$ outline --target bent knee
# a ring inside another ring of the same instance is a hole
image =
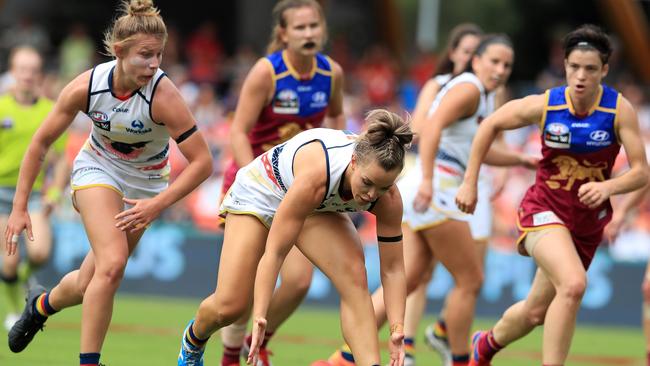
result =
[[[297,276],[293,275],[281,277],[281,286],[290,289],[295,293],[304,295],[308,292],[312,281],[313,270],[308,273],[304,273]]]
[[[355,265],[350,268],[349,284],[354,287],[366,290],[368,289],[368,285],[367,274],[365,266],[362,262],[361,264]]]
[[[538,326],[544,324],[545,318],[548,308],[548,307],[539,306],[534,308],[528,309],[525,314],[526,320],[530,325],[534,326]]]
[[[206,320],[220,328],[232,324],[246,314],[248,307],[246,303],[241,302],[230,302],[228,303],[220,301],[216,301],[211,304],[202,304],[200,312],[203,316],[208,318]]]
[[[578,278],[572,279],[561,285],[557,291],[558,295],[570,301],[575,302],[580,302],[586,290],[587,283],[586,278]]]
[[[480,271],[475,271],[470,275],[464,276],[458,279],[455,285],[460,289],[474,295],[478,295],[482,287],[484,279],[484,274]]]
[[[119,284],[123,277],[127,261],[127,258],[115,258],[98,265],[95,271],[95,275],[105,279],[111,284]]]

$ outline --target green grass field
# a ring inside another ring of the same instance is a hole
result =
[[[116,300],[112,325],[102,353],[102,362],[110,366],[122,366],[175,365],[181,333],[186,323],[193,315],[199,303],[198,299],[177,299],[127,296],[122,295]],[[272,360],[276,366],[298,366],[309,365],[314,360],[327,357],[341,342],[338,313],[332,310],[304,307],[294,315],[273,340],[270,347],[274,353]],[[640,328],[620,328],[585,326],[581,325],[576,332],[568,364],[578,366],[597,365],[644,365],[644,341]],[[12,354],[6,346],[0,347],[0,366],[25,366],[29,365],[68,366],[77,365],[79,348],[80,306],[58,314],[47,322],[46,331],[37,335],[30,347],[20,354]],[[542,362],[540,356],[542,331],[538,329],[522,340],[511,345],[495,359],[494,365],[538,365]],[[433,318],[426,318],[419,335],[418,365],[441,365],[437,355],[422,345],[421,336],[423,328]],[[220,347],[218,335],[210,341],[205,357],[206,365],[215,366],[219,364]],[[478,320],[475,327],[489,327],[494,321]],[[3,345],[7,333],[2,329]],[[384,331],[381,339],[387,339]],[[4,314],[0,309],[0,314],[4,320]],[[384,353],[383,362],[387,359]]]

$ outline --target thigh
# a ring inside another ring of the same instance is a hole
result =
[[[282,282],[287,282],[294,283],[299,281],[310,282],[313,274],[313,264],[302,254],[298,248],[294,246],[289,252],[281,268],[280,277]]]
[[[555,286],[564,283],[585,277],[586,273],[568,229],[561,227],[549,229],[544,235],[538,237],[532,253],[529,253],[548,278]]]
[[[225,219],[224,237],[219,264],[216,293],[218,300],[227,302],[241,299],[248,302],[252,297],[254,283],[258,264],[264,250],[268,233],[268,229],[257,218],[250,215],[230,214]]]
[[[481,276],[481,266],[475,243],[471,235],[468,223],[464,221],[450,220],[435,227],[422,231],[427,243],[435,256],[445,267],[456,280],[474,280]]]
[[[116,190],[100,186],[87,188],[75,191],[74,196],[76,207],[80,214],[93,252],[95,257],[95,262],[105,260],[127,260],[129,251],[127,241],[127,233],[117,229],[115,225],[117,222],[114,217],[123,210],[124,206],[121,195]]]
[[[304,224],[303,228],[296,244],[303,254],[329,278],[341,293],[346,284],[353,284],[367,286],[367,279],[365,271],[365,262],[363,250],[358,234],[349,216],[339,213],[318,213],[308,217]]]

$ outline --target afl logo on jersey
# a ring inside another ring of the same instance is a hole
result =
[[[277,93],[273,102],[273,112],[279,114],[299,114],[299,101],[298,94],[294,90],[290,89],[284,89]]]
[[[604,130],[594,130],[589,134],[590,140],[585,143],[589,146],[606,146],[611,145],[610,134],[610,133]]]
[[[93,122],[94,126],[101,129],[106,131],[110,131],[110,121],[107,114],[103,112],[99,111],[92,111],[88,113],[88,115],[91,119]]]
[[[559,123],[551,123],[547,125],[544,134],[544,141],[547,146],[552,148],[563,149],[569,149],[571,142],[571,133],[569,129],[565,124]]]
[[[326,93],[321,91],[319,91],[312,94],[312,102],[310,103],[310,107],[313,108],[322,108],[327,107],[328,102]]]

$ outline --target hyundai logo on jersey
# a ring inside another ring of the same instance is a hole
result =
[[[312,95],[312,102],[310,103],[310,107],[313,108],[322,108],[327,106],[328,102],[328,98],[326,93],[321,91],[317,92]]]
[[[593,130],[589,135],[591,141],[587,141],[586,144],[589,146],[606,146],[611,145],[612,141],[610,139],[610,133],[604,130]]]
[[[571,134],[569,128],[565,124],[561,123],[551,123],[547,125],[544,134],[544,141],[547,146],[552,148],[565,149],[569,149],[571,141]]]

